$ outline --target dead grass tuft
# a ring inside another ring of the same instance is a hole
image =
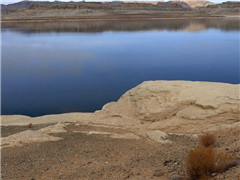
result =
[[[215,142],[216,144],[216,140],[217,140],[215,135],[210,133],[206,133],[202,135],[201,135],[199,140],[199,144],[202,146],[209,147],[210,146],[214,146]]]
[[[226,170],[237,165],[236,157],[222,150],[216,150],[211,146],[205,147],[207,146],[201,146],[199,147],[198,147],[193,150],[191,150],[186,160],[186,162],[187,172],[191,180],[206,180],[210,178],[212,173],[218,173],[226,171]]]
[[[189,175],[192,180],[203,179],[208,179],[209,176],[214,172],[215,168],[215,164],[214,151],[213,147],[209,146],[211,147],[200,146],[202,147],[198,147],[195,149],[190,151],[189,156],[188,156],[186,161],[187,171]]]
[[[222,172],[226,171],[230,168],[236,166],[237,166],[237,164],[236,157],[233,155],[232,154],[228,154],[228,153],[222,150],[215,150],[215,171],[218,172]]]

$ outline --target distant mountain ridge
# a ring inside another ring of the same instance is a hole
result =
[[[1,13],[2,21],[9,19],[27,19],[32,20],[34,19],[63,18],[67,19],[72,18],[83,18],[87,19],[95,17],[96,18],[104,17],[109,18],[133,18],[154,17],[167,18],[171,17],[175,18],[184,17],[211,17],[232,16],[239,17],[240,7],[240,2],[228,2],[220,4],[214,4],[207,1],[200,1],[186,0],[184,1],[171,1],[163,2],[161,1],[153,4],[153,2],[147,3],[146,1],[142,3],[136,1],[130,2],[119,1],[105,2],[67,2],[27,1],[12,4],[3,6],[2,12]]]
[[[191,8],[196,8],[207,7],[209,5],[213,5],[215,4],[209,1],[201,0],[184,0],[181,2],[184,2],[188,4]]]
[[[185,8],[196,8],[205,7],[209,5],[213,5],[215,4],[211,2],[206,0],[170,0],[168,1],[161,0],[157,1],[114,1],[114,2],[131,3],[144,3],[156,5],[172,4],[179,5]]]
[[[168,1],[166,2],[158,2],[157,5],[161,6],[165,6],[163,5],[168,6],[170,7],[168,8],[175,7],[181,7],[187,9],[191,9],[191,6],[183,1]]]
[[[173,7],[177,7],[190,8],[194,8],[205,7],[209,5],[213,5],[215,4],[205,0],[182,0],[166,1],[159,0],[161,1],[120,1],[102,2],[109,5],[116,5],[128,3],[141,3],[165,6],[170,8]],[[4,11],[14,9],[24,8],[28,8],[33,5],[37,4],[46,5],[56,4],[65,3],[75,3],[70,1],[69,2],[53,1],[55,2],[45,1],[21,1],[16,3],[5,5],[1,4],[1,10]],[[75,2],[78,3],[80,2]]]
[[[56,4],[63,3],[65,2],[56,1],[52,2],[46,1],[22,1],[15,3],[6,5],[2,4],[1,5],[1,9],[2,11],[14,9],[23,8],[27,8],[34,4],[42,4],[46,5],[51,4]]]

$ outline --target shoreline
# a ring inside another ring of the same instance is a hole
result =
[[[168,19],[195,19],[222,18],[240,18],[240,16],[223,16],[225,15],[217,16],[169,16],[147,15],[121,15],[119,16],[91,16],[71,17],[52,17],[32,18],[22,18],[16,19],[18,18],[10,19],[3,19],[2,18],[1,23],[14,22],[45,22],[50,21],[48,22],[55,21],[61,21],[59,22],[66,21],[89,21],[93,20],[94,21],[120,20],[147,20]]]
[[[230,90],[236,94],[232,95],[237,97],[237,96],[240,92],[240,84],[221,83],[217,82],[197,81],[145,81],[136,87],[129,90],[121,96],[117,102],[110,102],[104,105],[101,110],[97,110],[94,112],[72,112],[56,114],[49,114],[38,116],[31,117],[31,116],[17,114],[13,115],[2,115],[0,116],[1,120],[1,126],[20,125],[26,125],[30,123],[37,124],[46,124],[64,122],[68,122],[74,121],[77,119],[81,121],[82,119],[85,123],[87,118],[92,120],[97,118],[95,117],[99,117],[105,119],[109,117],[118,117],[125,118],[121,115],[112,115],[111,116],[112,112],[105,112],[106,107],[107,107],[112,104],[120,104],[124,106],[128,104],[127,103],[126,101],[125,104],[121,104],[121,99],[122,99],[130,92],[135,89],[142,86],[142,84],[150,84],[154,85],[159,83],[168,84],[166,85],[170,87],[169,88],[174,90],[175,88],[175,84],[179,84],[178,86],[182,84],[189,84],[189,85],[194,87],[195,86],[202,85],[207,87],[205,88],[212,87],[216,87],[216,91],[218,91],[217,87],[219,86],[221,88],[225,86]],[[131,115],[131,117],[127,117],[127,118],[140,120],[139,119],[139,117],[135,117],[135,115]],[[210,99],[214,97],[209,96],[205,97],[200,97],[200,99],[202,98]],[[190,93],[197,97],[197,92],[192,92],[192,89]],[[118,107],[116,107],[113,111],[118,111]],[[227,94],[225,93],[226,96],[230,96],[233,94]],[[220,93],[225,90],[219,89]],[[151,85],[148,86],[145,87],[147,88],[151,87]],[[207,99],[206,103],[210,103]],[[203,90],[209,90],[207,89],[203,88]],[[190,98],[185,97],[185,99],[189,99]],[[207,110],[208,109],[206,105],[205,105]],[[213,105],[209,105],[209,107],[211,106]]]

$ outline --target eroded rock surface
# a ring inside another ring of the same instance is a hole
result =
[[[127,92],[115,103],[110,103],[104,106],[102,111],[107,114],[113,116],[120,116],[126,118],[132,117],[147,121],[161,121],[175,116],[180,118],[194,120],[202,120],[212,118],[221,118],[224,116],[226,120],[239,120],[239,100],[240,102],[239,93],[239,85],[235,85],[219,83],[201,82],[173,81],[149,81],[143,83]]]
[[[27,130],[16,134],[11,135],[7,137],[1,138],[1,148],[9,147],[14,146],[21,146],[26,143],[38,142],[51,141],[57,141],[61,139],[63,138],[61,138],[52,136],[42,132],[38,131]]]
[[[239,107],[240,97],[239,85],[226,84],[222,83],[202,82],[174,81],[149,81],[143,83],[127,92],[116,102],[105,105],[100,113],[106,114],[106,116],[119,117],[131,119],[138,119],[145,122],[150,122],[149,128],[172,132],[198,133],[209,128],[213,128],[215,126],[226,124],[232,124],[240,121]]]

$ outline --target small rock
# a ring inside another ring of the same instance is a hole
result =
[[[174,176],[172,177],[171,177],[167,180],[183,180],[184,178],[180,176]]]
[[[216,173],[213,173],[211,174],[213,178],[214,177],[218,174]]]
[[[153,176],[160,177],[164,175],[166,173],[160,169],[157,169],[157,171],[156,169],[153,175]]]
[[[126,179],[130,178],[130,175],[128,175],[125,177]]]
[[[163,165],[164,163],[164,167],[165,166],[173,160],[165,160],[167,161],[164,161]]]

